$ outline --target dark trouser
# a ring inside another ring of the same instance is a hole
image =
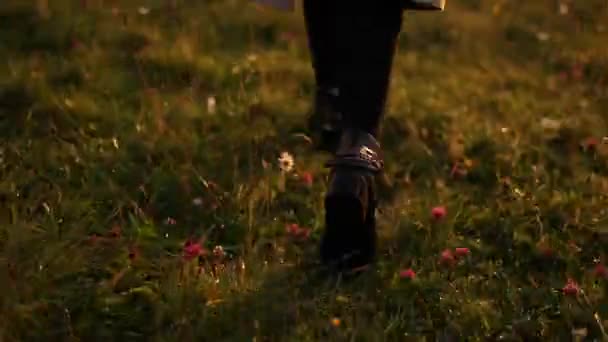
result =
[[[402,22],[402,10],[399,0],[353,0],[349,1],[339,0],[304,0],[304,12],[317,87],[330,88],[339,88],[338,109],[343,114],[346,127],[360,129],[373,135],[377,135],[384,110],[390,78],[393,57]]]

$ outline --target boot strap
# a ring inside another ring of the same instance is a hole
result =
[[[366,169],[374,173],[378,173],[382,171],[384,164],[382,153],[379,142],[370,134],[365,132],[349,129],[344,132],[341,139],[334,159],[326,163],[326,166],[330,167],[343,166],[358,167]]]

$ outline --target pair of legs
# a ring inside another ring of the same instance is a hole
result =
[[[376,198],[375,174],[382,171],[382,152],[376,139],[384,111],[397,38],[401,28],[403,10],[399,0],[366,1],[320,0],[304,0],[304,13],[317,89],[315,99],[315,109],[310,121],[310,129],[319,133],[319,147],[334,154],[334,159],[327,164],[331,169],[330,183],[325,200],[326,218],[326,228],[321,245],[321,257],[325,263],[343,268],[355,268],[371,263],[375,255],[375,220]]]

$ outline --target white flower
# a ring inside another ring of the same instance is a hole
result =
[[[561,121],[555,119],[547,118],[546,117],[541,119],[540,124],[543,129],[548,130],[559,130],[561,127]]]
[[[537,39],[541,41],[545,41],[549,40],[550,36],[549,33],[543,32],[538,32],[537,35]]]
[[[207,112],[210,114],[214,114],[216,110],[216,101],[215,97],[211,96],[207,98]]]
[[[294,165],[294,159],[292,155],[288,152],[283,152],[280,154],[280,158],[278,158],[279,164],[279,168],[284,172],[289,172],[293,169]]]
[[[138,9],[138,13],[141,15],[145,15],[149,14],[150,11],[149,8],[145,7],[139,7]]]
[[[192,202],[193,204],[193,205],[197,206],[201,206],[203,202],[202,198],[198,197],[196,198],[194,198]]]
[[[225,252],[222,246],[220,245],[216,245],[213,250],[213,254],[217,257],[223,257],[225,254]]]

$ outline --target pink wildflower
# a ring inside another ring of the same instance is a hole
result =
[[[297,223],[287,224],[286,229],[287,233],[294,236],[299,234],[300,230],[300,228],[298,224]]]
[[[447,214],[447,209],[443,206],[437,206],[433,208],[432,208],[431,212],[432,216],[435,220],[439,220],[444,218]]]
[[[446,249],[441,253],[440,257],[440,261],[442,264],[450,266],[454,264],[455,262],[455,258],[451,250],[447,249]]]
[[[301,174],[301,178],[304,184],[309,187],[312,186],[313,182],[313,174],[310,172],[304,172]]]
[[[566,295],[572,295],[572,296],[576,295],[580,292],[580,288],[579,286],[573,279],[569,278],[567,282],[563,288],[562,287],[562,292]]]
[[[594,137],[589,137],[585,139],[584,139],[581,144],[582,148],[586,151],[593,150],[597,148],[597,147],[600,143],[599,139],[598,139]]]
[[[594,269],[593,274],[597,277],[605,279],[608,279],[608,268],[602,264],[597,264]]]
[[[470,252],[469,248],[463,247],[459,247],[455,249],[455,253],[457,257],[465,257],[470,254]]]
[[[416,275],[415,271],[410,268],[411,269],[406,269],[401,271],[399,274],[400,278],[403,279],[413,279],[417,276]]]
[[[204,250],[200,244],[201,243],[194,243],[190,241],[187,241],[184,246],[183,251],[183,256],[184,260],[189,261],[199,256],[204,254]]]

